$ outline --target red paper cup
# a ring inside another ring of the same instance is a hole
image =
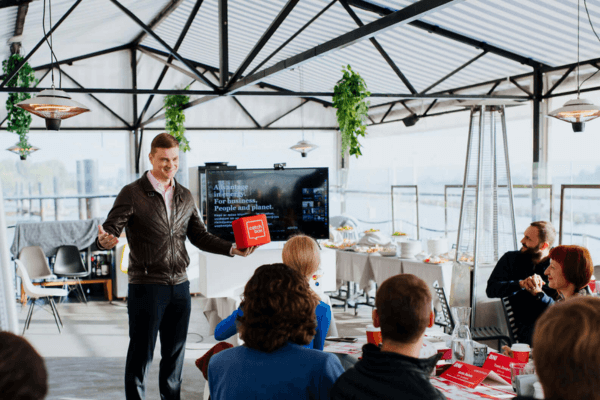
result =
[[[378,346],[382,344],[381,328],[376,328],[371,325],[370,324],[367,328],[366,334],[368,343],[374,344],[374,345]]]
[[[529,345],[525,344],[517,343],[512,346],[511,349],[513,352],[513,358],[519,362],[520,363],[526,363],[529,361],[530,349]]]
[[[450,348],[442,348],[437,350],[438,353],[442,354],[442,356],[441,360],[451,360],[452,358],[452,352]]]

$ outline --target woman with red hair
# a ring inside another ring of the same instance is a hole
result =
[[[558,290],[558,297],[556,301],[562,301],[575,296],[586,295],[590,294],[588,286],[594,269],[590,254],[586,248],[575,245],[561,245],[552,249],[549,254],[551,262],[544,274],[548,277],[549,283],[549,287]],[[555,300],[545,294],[542,290],[543,281],[532,279],[529,291],[541,301],[548,305],[554,304]]]

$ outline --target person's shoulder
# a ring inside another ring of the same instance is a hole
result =
[[[241,356],[242,358],[245,353],[246,348],[247,347],[243,346],[236,347],[225,349],[213,355],[210,359],[209,365],[217,364],[230,361],[231,360],[239,359]]]
[[[518,251],[509,251],[504,254],[499,261],[499,262],[504,261],[508,262],[512,262],[516,261],[520,259],[523,253],[517,250]]]
[[[322,301],[320,301],[316,308],[317,313],[320,312],[322,313],[327,312],[331,310],[331,308],[329,305]]]

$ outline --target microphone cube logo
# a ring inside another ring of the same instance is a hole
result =
[[[266,231],[264,225],[263,220],[259,219],[255,220],[246,221],[246,226],[248,238],[252,240],[255,240],[266,236]]]

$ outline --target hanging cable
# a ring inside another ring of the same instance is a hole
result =
[[[587,5],[587,0],[584,0],[584,4],[586,12],[588,19],[589,22],[593,32],[598,40],[599,41],[600,41],[600,37],[597,33],[593,25],[589,11]],[[582,82],[581,83],[578,88],[578,93],[582,85],[587,81],[595,76],[600,70],[598,70],[595,72],[587,78]],[[578,52],[579,54],[579,49]]]
[[[50,35],[50,40],[48,40],[45,25],[46,4],[46,0],[44,0],[43,7],[43,18],[42,23],[44,36],[47,43],[49,47],[51,55],[51,73],[52,87],[54,87],[54,60],[58,64],[58,60],[53,51],[52,42],[52,35]],[[52,15],[51,6],[51,0],[47,0],[49,1],[49,19],[50,29],[52,29],[52,24],[51,13]],[[62,75],[59,69],[59,88],[63,87],[62,86]]]

